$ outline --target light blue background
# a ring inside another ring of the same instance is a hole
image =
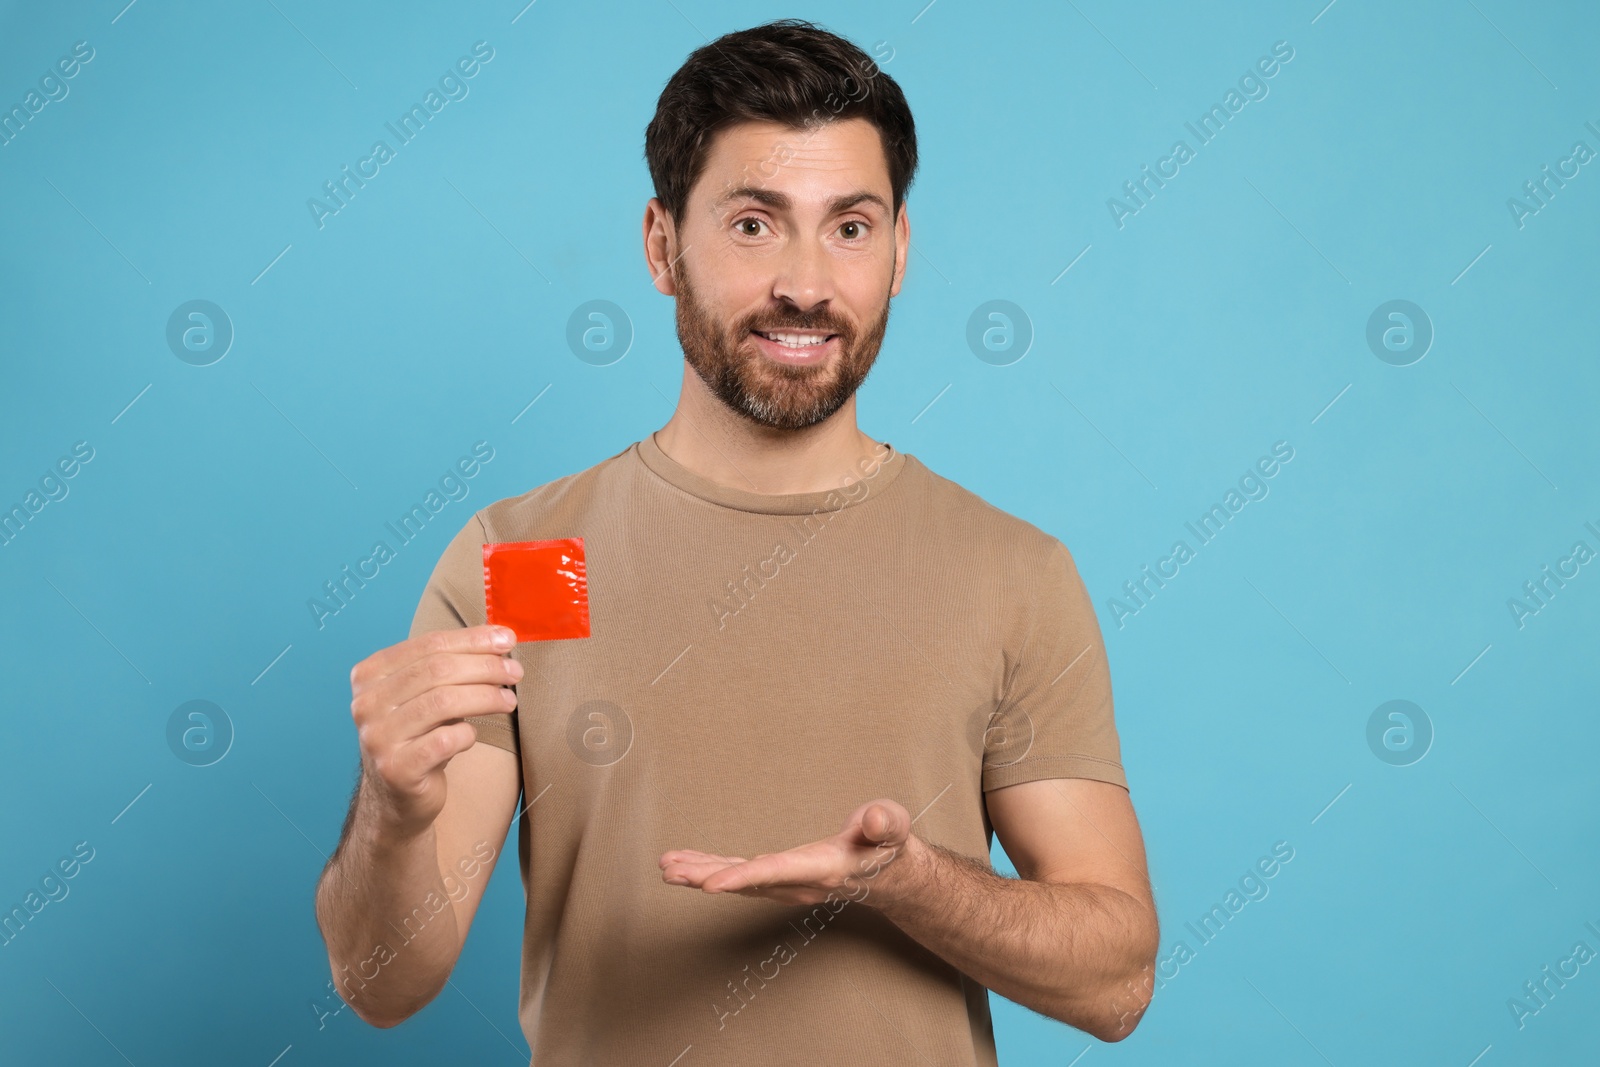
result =
[[[521,894],[513,861],[500,865],[450,989],[397,1031],[373,1031],[348,1011],[316,1024],[329,973],[311,909],[313,883],[337,839],[357,762],[347,676],[354,661],[402,638],[437,554],[474,509],[602,460],[668,419],[682,373],[669,300],[652,290],[640,250],[644,129],[665,79],[705,38],[780,16],[809,17],[883,55],[917,117],[923,165],[909,200],[915,250],[880,361],[860,396],[862,428],[1066,542],[1101,613],[1129,776],[1158,889],[1164,958],[1184,939],[1194,950],[1130,1040],[1109,1046],[994,997],[1002,1063],[1532,1064],[1591,1058],[1600,1032],[1600,964],[1589,964],[1519,1031],[1506,1002],[1600,924],[1596,767],[1600,564],[1590,563],[1520,629],[1506,602],[1600,525],[1596,280],[1600,163],[1589,164],[1519,229],[1506,202],[1580,140],[1600,151],[1599,17],[1592,5],[1511,3],[973,4],[534,3],[320,5],[297,0],[216,5],[115,1],[2,7],[0,104],[9,109],[79,39],[96,55],[0,154],[0,504],[10,507],[79,439],[96,455],[0,554],[5,725],[0,905],[9,910],[82,839],[96,856],[0,955],[4,1063],[526,1063],[515,1013]],[[480,439],[497,451],[470,489],[320,631],[305,604]],[[456,100],[319,231],[305,205],[479,39],[496,53]],[[1107,604],[1279,440],[1295,458],[1136,615],[1119,627]],[[1295,57],[1120,230],[1105,203],[1158,158],[1278,40]],[[228,356],[204,368],[175,359],[163,337],[171,311],[192,298],[219,303],[237,331]],[[219,703],[237,731],[226,759],[197,769],[167,748],[167,717],[191,698]],[[625,359],[596,368],[566,348],[567,316],[591,298],[617,302],[637,333]],[[1367,317],[1391,298],[1418,303],[1437,333],[1423,360],[1392,367],[1366,346]],[[992,298],[1022,306],[1036,335],[1025,359],[997,368],[967,349],[967,317]],[[1367,718],[1391,698],[1423,707],[1437,735],[1421,762],[1393,767],[1367,747]],[[1295,856],[1208,946],[1184,931],[1280,840]]]

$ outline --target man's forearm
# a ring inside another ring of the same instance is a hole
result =
[[[362,797],[349,832],[325,870],[316,892],[316,915],[329,951],[330,964],[338,993],[365,1021],[382,1027],[397,1024],[429,1002],[442,987],[459,954],[460,938],[454,906],[444,883],[433,826],[409,836],[386,830],[369,817]]]
[[[1116,1040],[1130,1033],[1149,1001],[1148,984],[1136,981],[1157,956],[1156,919],[1151,906],[1116,888],[1091,883],[1056,883],[1003,877],[966,857],[912,836],[876,881],[865,900],[917,941],[986,987],[1018,1003],[1106,1040]]]

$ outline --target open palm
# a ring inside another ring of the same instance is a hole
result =
[[[905,808],[893,800],[881,799],[866,803],[854,811],[838,834],[777,853],[761,854],[749,859],[685,849],[667,851],[659,859],[664,883],[699,888],[706,893],[733,892],[770,899],[783,904],[816,904],[839,892],[851,878],[873,878],[898,855],[910,833],[911,817]]]

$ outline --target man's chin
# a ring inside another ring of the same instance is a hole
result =
[[[751,421],[774,429],[795,430],[804,429],[824,421],[842,407],[849,397],[839,399],[834,396],[833,383],[826,366],[799,368],[803,377],[817,378],[819,373],[830,380],[801,384],[793,381],[795,368],[782,368],[780,372],[790,379],[789,383],[753,382],[741,375],[738,398],[723,397],[725,403]]]
[[[773,430],[800,431],[824,422],[847,404],[855,389],[840,397],[841,378],[853,353],[839,341],[849,341],[841,336],[828,346],[836,350],[819,362],[794,364],[767,356],[749,333],[731,346],[705,353],[707,360],[689,358],[689,362],[708,389],[729,409],[750,422]],[[732,339],[724,337],[724,346]],[[692,351],[686,346],[686,358]]]

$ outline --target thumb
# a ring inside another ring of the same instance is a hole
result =
[[[864,837],[871,842],[897,844],[909,833],[909,816],[900,805],[889,802],[871,802],[861,814],[861,827]]]

